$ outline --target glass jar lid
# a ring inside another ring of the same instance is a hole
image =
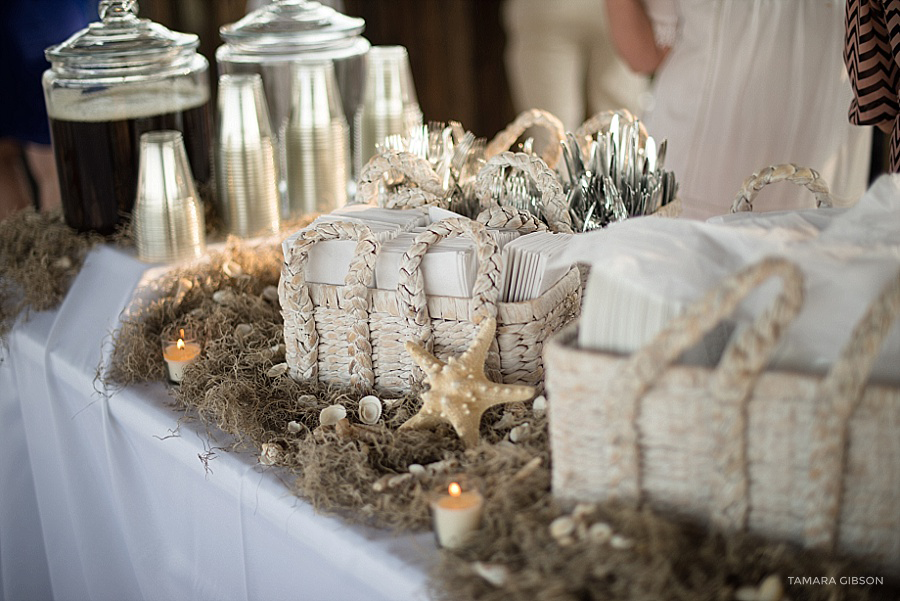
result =
[[[242,20],[220,27],[220,33],[225,42],[247,53],[274,53],[281,54],[307,50],[324,49],[344,43],[360,35],[365,27],[365,19],[343,15],[332,8],[310,0],[277,0],[248,14]]]
[[[52,64],[54,69],[99,72],[112,75],[111,71],[142,72],[180,65],[194,57],[199,41],[196,35],[171,31],[165,27],[148,19],[137,18],[138,2],[134,0],[101,0],[98,9],[100,21],[92,23],[63,42],[45,49],[45,56]]]

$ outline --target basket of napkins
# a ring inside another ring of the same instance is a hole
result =
[[[392,394],[405,393],[422,375],[403,345],[408,339],[420,342],[440,357],[461,353],[467,348],[483,318],[497,319],[496,343],[488,357],[487,372],[497,381],[543,386],[542,343],[576,316],[580,307],[580,284],[577,269],[549,268],[550,256],[563,250],[556,235],[541,231],[520,237],[518,232],[488,229],[485,225],[434,206],[422,206],[410,209],[389,209],[359,205],[325,215],[284,241],[284,264],[279,287],[289,372],[296,379],[347,385]],[[502,253],[515,254],[517,260],[506,261]],[[517,271],[508,274],[507,264]]]
[[[549,434],[554,453],[552,480],[554,494],[567,499],[642,504],[728,531],[752,531],[767,537],[845,553],[900,574],[900,512],[896,511],[900,477],[900,234],[900,175],[881,178],[853,209],[812,209],[709,223],[662,220],[626,221],[598,234],[579,236],[562,258],[593,263],[592,278],[625,283],[614,291],[589,284],[580,323],[567,328],[546,345],[547,393],[551,408]]]

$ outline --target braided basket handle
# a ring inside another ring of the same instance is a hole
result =
[[[627,109],[623,109],[615,110],[609,110],[597,113],[589,118],[575,130],[574,135],[582,153],[585,157],[590,156],[589,139],[593,138],[599,133],[608,131],[613,116],[617,114],[624,123],[632,123],[639,120],[636,116]],[[639,142],[642,148],[648,137],[648,133],[642,121],[639,127]]]
[[[501,229],[514,230],[523,234],[549,230],[548,226],[542,221],[531,213],[509,206],[492,205],[477,214],[476,221],[489,229]]]
[[[420,267],[425,254],[438,241],[464,235],[474,240],[478,262],[478,270],[472,292],[473,304],[473,320],[477,325],[485,318],[496,318],[501,274],[500,263],[501,259],[497,244],[488,234],[483,225],[466,218],[447,218],[433,224],[415,238],[414,242],[402,257],[397,291],[402,313],[417,331],[417,337],[425,348],[431,348],[433,339],[423,276]]]
[[[491,197],[490,188],[495,177],[506,167],[518,169],[530,177],[541,193],[544,214],[552,231],[572,233],[571,217],[566,206],[564,193],[558,178],[543,160],[538,157],[522,153],[503,152],[489,159],[476,176],[475,193],[483,209],[496,204]]]
[[[380,200],[379,185],[388,173],[401,173],[406,181],[416,185],[398,191],[394,194],[389,195],[382,206],[392,209],[413,208],[426,205],[435,205],[446,209],[449,205],[449,197],[440,179],[428,161],[417,155],[404,151],[388,150],[372,157],[362,169],[358,179],[357,202],[370,204]]]
[[[790,164],[780,164],[763,169],[753,174],[744,181],[741,189],[734,199],[731,213],[753,211],[753,202],[762,188],[769,184],[784,181],[788,181],[806,188],[815,195],[817,208],[827,208],[832,206],[831,197],[827,184],[815,170]]]
[[[485,150],[485,158],[489,159],[505,151],[509,151],[517,139],[529,128],[541,126],[551,134],[553,141],[547,145],[541,157],[550,168],[555,168],[562,154],[561,143],[565,141],[565,129],[561,121],[554,115],[546,111],[538,109],[530,109],[519,114],[516,119],[490,141]]]
[[[314,309],[305,275],[310,251],[315,244],[329,240],[357,240],[357,245],[342,291],[346,311],[354,317],[354,325],[347,334],[350,358],[350,385],[358,390],[370,390],[374,385],[374,372],[368,322],[368,288],[374,284],[374,267],[381,244],[367,225],[347,222],[325,222],[303,231],[290,247],[279,284],[286,327],[296,328],[301,335],[296,338],[285,337],[286,353],[292,360],[291,376],[300,380],[316,380],[318,376],[318,334],[315,328]]]
[[[745,404],[759,374],[764,368],[782,333],[799,311],[803,300],[803,278],[800,269],[785,259],[768,258],[731,276],[667,325],[653,340],[631,356],[608,386],[605,396],[610,404],[609,414],[619,416],[609,424],[613,430],[610,436],[611,454],[619,458],[609,469],[610,497],[639,502],[642,494],[641,466],[637,420],[640,399],[684,351],[700,341],[704,335],[733,312],[748,294],[771,277],[779,277],[783,283],[783,288],[768,310],[731,342],[721,358],[710,385],[716,407],[724,405],[717,416],[716,464],[724,482],[711,483],[714,505],[711,516],[714,522],[729,529],[742,529],[746,521],[748,480],[746,464]]]
[[[812,438],[807,477],[809,485],[805,495],[806,516],[804,522],[804,536],[807,546],[833,550],[837,541],[842,502],[843,478],[845,472],[849,422],[862,398],[865,386],[880,351],[900,312],[900,273],[884,287],[857,324],[839,357],[821,383],[817,392],[814,418],[816,436]]]

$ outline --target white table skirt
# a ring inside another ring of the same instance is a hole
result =
[[[10,335],[0,374],[0,601],[35,599],[227,599],[380,600],[425,599],[427,566],[436,553],[432,535],[398,536],[379,530],[350,526],[337,519],[316,514],[308,504],[292,496],[276,468],[262,468],[252,454],[217,451],[228,439],[219,431],[211,442],[204,423],[181,423],[163,383],[125,388],[108,398],[96,392],[95,369],[109,352],[110,336],[146,267],[121,250],[101,246],[91,253],[61,308],[20,321]],[[213,450],[207,471],[200,457]]]

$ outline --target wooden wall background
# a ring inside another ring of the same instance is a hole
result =
[[[500,16],[501,0],[345,0],[345,13],[366,19],[365,37],[374,45],[398,44],[407,47],[419,102],[426,120],[445,121],[455,119],[479,136],[490,137],[502,129],[515,117],[503,62],[505,39]],[[221,25],[236,21],[245,14],[246,0],[143,0],[140,4],[140,16],[157,21],[175,30],[196,33],[201,39],[200,51],[215,65],[214,51],[222,43],[218,30]]]

